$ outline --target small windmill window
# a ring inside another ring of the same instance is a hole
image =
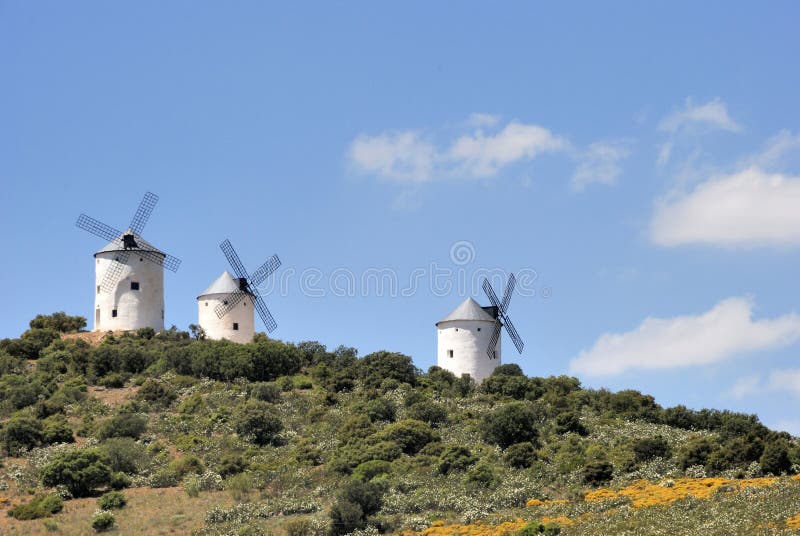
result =
[[[238,330],[239,328],[239,327],[238,323],[233,323],[233,330]]]
[[[481,330],[480,326],[479,328],[478,326],[477,331],[480,332]]]
[[[451,348],[451,350],[447,350],[447,355],[449,358],[453,358],[454,356],[454,352]]]
[[[131,281],[131,290],[140,290],[140,286],[139,282]]]
[[[100,294],[101,290],[101,286],[99,284],[97,287],[97,294]]]
[[[111,314],[112,317],[117,317],[117,309],[112,309]]]

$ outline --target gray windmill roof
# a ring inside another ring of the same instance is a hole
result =
[[[203,296],[213,294],[229,294],[240,290],[238,281],[239,280],[227,271],[224,271],[207,289],[198,296],[198,299]]]
[[[165,253],[157,249],[140,235],[129,229],[128,229],[118,237],[99,250],[95,254],[108,252],[123,251],[123,235],[128,234],[132,234],[136,243],[141,247],[138,249],[150,250],[162,255],[166,255]],[[129,250],[134,252],[135,250]]]
[[[470,297],[469,297],[448,315],[437,323],[437,325],[446,321],[463,320],[474,320],[494,322],[496,320],[476,302]]]

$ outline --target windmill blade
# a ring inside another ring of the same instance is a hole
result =
[[[236,275],[240,279],[244,279],[249,281],[248,275],[242,263],[229,240],[227,239],[220,244],[220,247],[228,260]]]
[[[274,273],[281,264],[280,258],[276,255],[274,255],[253,273],[252,278],[249,282],[252,287],[257,287],[273,273]]]
[[[497,307],[500,314],[504,314],[505,310],[502,308],[502,305],[488,280],[485,277],[482,286],[484,291],[491,302],[493,306]]]
[[[244,298],[248,296],[248,293],[243,291],[235,291],[235,292],[228,294],[222,303],[218,304],[214,309],[215,314],[220,318],[221,318],[239,304]]]
[[[117,284],[121,278],[124,271],[125,263],[127,263],[130,254],[126,251],[120,251],[115,254],[115,259],[110,262],[109,266],[104,275],[100,287],[101,291],[107,293],[112,293],[115,289]]]
[[[491,360],[497,358],[496,351],[496,346],[499,338],[501,334],[501,323],[499,320],[495,320],[492,333],[489,344],[487,348],[487,354]]]
[[[511,273],[508,280],[502,302],[502,309],[504,312],[508,310],[509,303],[516,283],[515,275]]]
[[[150,192],[146,192],[130,224],[130,229],[137,234],[141,234],[142,231],[159,199],[158,196]]]
[[[503,315],[503,324],[517,349],[520,354],[522,353],[524,347],[524,343],[510,320],[507,316]]]
[[[254,295],[254,305],[260,316],[268,332],[273,332],[277,328],[277,324],[263,300],[263,299],[256,289],[251,289]]]
[[[85,214],[81,214],[76,222],[76,226],[93,234],[98,237],[102,238],[108,242],[112,242],[119,239],[123,233],[95,219],[90,217]]]
[[[140,248],[138,251],[139,255],[144,258],[171,271],[176,272],[182,261],[175,257],[164,253],[148,245],[140,244]]]

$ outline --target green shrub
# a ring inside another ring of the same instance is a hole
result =
[[[792,465],[789,456],[789,451],[787,443],[784,440],[781,439],[769,442],[765,446],[764,450],[759,462],[764,473],[770,473],[774,475],[779,475],[783,473],[789,473]]]
[[[104,510],[121,509],[128,503],[125,497],[120,491],[110,491],[98,498],[98,507]]]
[[[123,489],[127,488],[131,486],[132,482],[131,478],[122,472],[117,472],[112,474],[109,484],[112,489],[117,491]]]
[[[137,396],[141,399],[156,405],[163,407],[167,407],[177,398],[177,394],[171,386],[164,382],[152,379],[147,379],[140,388]]]
[[[225,489],[230,493],[234,500],[239,501],[247,501],[252,490],[253,486],[253,479],[248,473],[240,473],[227,479],[225,483]]]
[[[127,375],[117,372],[111,372],[97,380],[97,383],[102,386],[108,388],[123,388],[127,380]]]
[[[19,505],[9,510],[8,515],[19,520],[29,520],[49,517],[59,512],[63,509],[63,501],[57,494],[44,494],[42,495],[37,495],[27,503]]]
[[[396,407],[394,403],[382,397],[379,397],[369,401],[361,408],[357,408],[358,411],[363,411],[372,422],[377,422],[381,421],[392,422],[396,419]]]
[[[380,475],[391,473],[391,463],[383,460],[371,460],[360,464],[353,470],[353,478],[363,482],[367,482]]]
[[[489,414],[483,419],[482,428],[484,436],[487,441],[498,445],[502,448],[506,448],[515,443],[530,442],[536,444],[538,436],[539,417],[529,403],[516,402],[500,407]]]
[[[117,437],[127,437],[137,439],[147,430],[147,416],[135,413],[120,413],[103,422],[100,426],[97,435],[100,440]]]
[[[110,467],[112,471],[125,473],[133,475],[139,473],[149,464],[151,457],[145,446],[128,437],[109,438],[98,447],[99,452],[102,454],[104,462]]]
[[[411,419],[405,419],[389,425],[376,435],[379,440],[396,442],[405,454],[413,455],[420,451],[425,445],[431,442],[439,440],[439,436],[431,429],[429,425],[423,422]]]
[[[107,531],[114,527],[115,523],[115,518],[113,514],[109,512],[101,512],[94,515],[91,525],[94,530],[98,532],[102,532]]]
[[[490,464],[486,463],[480,463],[472,467],[467,473],[465,480],[466,483],[486,488],[494,488],[499,484],[499,480]]]
[[[294,519],[283,524],[282,527],[287,536],[311,536],[314,534],[311,522],[306,519]]]
[[[632,448],[636,462],[645,462],[657,457],[660,457],[665,459],[670,457],[671,453],[670,447],[666,440],[660,436],[656,436],[652,438],[646,438],[635,441]]]
[[[436,427],[447,422],[447,411],[442,405],[434,403],[430,401],[416,403],[408,408],[407,414],[409,418],[425,422],[434,427]]]
[[[556,418],[556,432],[561,434],[568,433],[575,433],[579,435],[584,436],[588,434],[588,431],[581,421],[578,413],[574,411],[564,411],[566,412],[559,413]]]
[[[63,415],[54,415],[44,420],[43,424],[42,439],[45,444],[65,443],[73,443],[74,439],[71,427],[66,419]]]
[[[338,432],[338,439],[344,444],[361,441],[363,439],[375,433],[376,429],[369,417],[363,414],[358,414],[349,418],[343,423]]]
[[[582,473],[584,482],[591,486],[598,486],[608,482],[613,478],[613,466],[610,462],[604,461],[594,461],[586,464],[583,469]]]
[[[278,440],[278,435],[283,429],[283,425],[278,414],[275,410],[273,405],[268,403],[257,400],[249,400],[240,411],[235,421],[234,426],[235,430],[240,436],[248,439],[259,445],[264,445],[273,444]]]
[[[7,454],[11,456],[16,456],[23,452],[39,445],[43,439],[43,426],[40,420],[23,417],[14,417],[2,426],[2,431],[1,436],[4,449]]]
[[[266,402],[275,403],[279,402],[281,398],[281,389],[273,382],[256,382],[251,385],[250,391],[250,395],[252,398]]]
[[[358,377],[369,387],[380,387],[386,379],[394,380],[399,383],[407,383],[414,386],[418,372],[409,356],[400,353],[383,351],[379,351],[370,354],[359,360],[357,369]]]
[[[202,461],[194,455],[187,455],[173,461],[169,464],[169,468],[173,471],[181,478],[190,473],[201,474],[205,471],[205,467]]]
[[[62,333],[67,333],[76,332],[86,327],[87,321],[85,317],[79,316],[74,316],[66,315],[63,311],[53,313],[49,315],[37,315],[34,319],[30,321],[29,325],[31,329],[50,329]]]
[[[712,439],[705,437],[697,437],[691,439],[682,445],[678,454],[678,465],[684,470],[695,465],[705,465],[712,454],[719,449],[719,445]]]
[[[454,471],[464,471],[477,461],[477,457],[472,454],[468,448],[459,445],[455,446],[451,445],[444,448],[439,458],[438,471],[442,474],[447,474]]]
[[[520,443],[516,443],[508,447],[504,453],[504,459],[505,463],[514,468],[529,468],[536,461],[537,457],[534,445],[529,442],[524,442]]]
[[[41,474],[43,484],[48,487],[54,487],[60,485],[64,485],[74,497],[82,497],[89,496],[98,487],[108,485],[111,479],[111,470],[104,462],[101,453],[96,449],[85,449],[65,452],[43,468]]]
[[[540,535],[549,536],[556,536],[560,534],[561,530],[557,524],[551,523],[544,524],[534,521],[532,521],[526,525],[523,529],[516,533],[516,536],[536,536]]]
[[[170,468],[163,468],[152,475],[149,479],[149,486],[152,488],[163,488],[176,486],[180,483],[181,477],[177,472]]]
[[[335,502],[330,512],[332,523],[331,532],[335,535],[343,535],[365,526],[368,518],[379,511],[383,502],[383,489],[377,484],[370,482],[350,481],[345,484],[337,495]]]
[[[247,469],[248,465],[242,456],[234,454],[224,454],[217,465],[217,472],[223,477],[238,474],[243,472]]]

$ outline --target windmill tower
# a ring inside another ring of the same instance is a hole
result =
[[[280,266],[280,259],[275,255],[249,276],[229,240],[226,239],[220,246],[237,277],[225,271],[198,297],[198,322],[209,339],[225,339],[238,343],[246,343],[251,342],[255,333],[254,310],[257,310],[268,332],[272,332],[278,326],[265,304],[256,287],[260,284]]]
[[[484,279],[483,288],[492,305],[483,308],[470,297],[444,318],[435,324],[438,328],[437,359],[438,366],[450,371],[459,377],[463,374],[468,374],[479,383],[492,374],[493,370],[501,364],[501,327],[505,328],[520,354],[525,346],[507,315],[507,311],[516,278],[511,273],[502,302],[498,299],[488,280]]]
[[[158,200],[155,194],[147,192],[141,202],[127,230],[122,232],[84,214],[80,215],[76,223],[78,227],[108,241],[107,245],[95,253],[95,298],[94,331],[129,330],[150,327],[158,331],[164,329],[164,284],[163,269],[177,270],[181,261],[159,250],[142,238],[141,233]]]

